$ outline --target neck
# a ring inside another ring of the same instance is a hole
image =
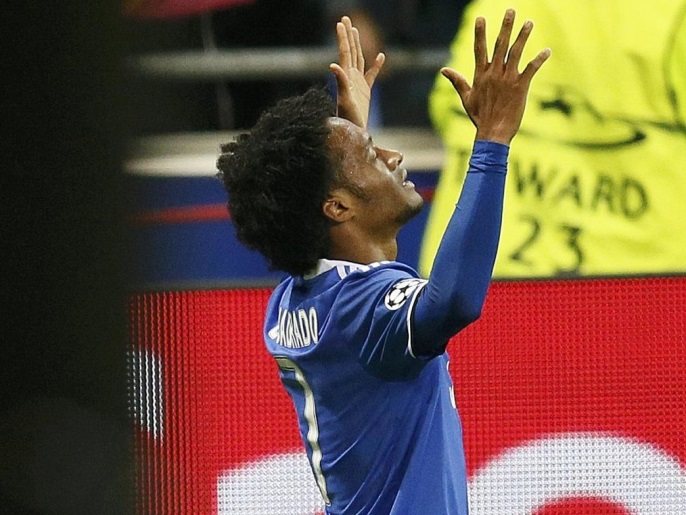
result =
[[[396,259],[398,249],[396,237],[397,231],[391,235],[383,237],[370,238],[368,234],[360,233],[345,228],[341,225],[331,229],[331,249],[327,256],[329,258],[363,264],[367,264],[380,261],[392,261]]]

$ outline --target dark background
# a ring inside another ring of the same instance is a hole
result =
[[[120,7],[118,2],[73,0],[68,2],[13,2],[5,6],[2,69],[2,169],[0,173],[2,268],[0,291],[0,361],[0,512],[16,514],[119,514],[132,512],[130,423],[127,414],[125,301],[126,289],[126,243],[120,214],[123,202],[120,168],[125,140],[123,127],[127,124],[120,61],[122,50]]]

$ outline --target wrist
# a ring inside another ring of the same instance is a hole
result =
[[[489,141],[509,146],[514,136],[510,131],[505,132],[492,129],[489,130],[477,129],[475,140]]]
[[[367,123],[368,117],[361,113],[354,111],[347,111],[344,109],[339,108],[337,111],[337,116],[344,119],[349,121],[354,124],[360,127],[365,128],[367,127]]]
[[[505,174],[507,170],[507,164],[509,153],[509,146],[505,144],[488,140],[476,140],[473,147],[470,159],[470,169],[474,171],[488,171],[497,172]]]

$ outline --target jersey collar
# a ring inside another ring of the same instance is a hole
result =
[[[303,279],[308,280],[312,279],[335,268],[341,280],[349,274],[356,270],[366,271],[387,262],[372,263],[368,265],[341,260],[320,259],[314,269],[303,275]]]

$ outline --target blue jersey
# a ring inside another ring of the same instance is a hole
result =
[[[396,262],[380,263],[364,266],[347,262],[322,260],[315,275],[305,278],[288,278],[277,287],[270,299],[265,327],[267,347],[279,366],[282,381],[293,401],[299,418],[300,430],[316,480],[330,514],[444,514],[459,515],[467,513],[466,476],[461,427],[455,404],[447,354],[430,359],[415,356],[412,345],[411,317],[417,295],[426,284],[413,269]]]
[[[282,382],[292,399],[299,418],[300,431],[317,484],[330,514],[467,515],[467,482],[460,421],[457,413],[445,349],[450,338],[479,317],[491,278],[500,232],[508,147],[494,142],[476,141],[460,199],[447,228],[428,281],[419,278],[413,269],[393,261],[365,265],[322,259],[314,273],[303,277],[289,277],[279,284],[270,298],[265,326],[265,343],[279,366]]]

